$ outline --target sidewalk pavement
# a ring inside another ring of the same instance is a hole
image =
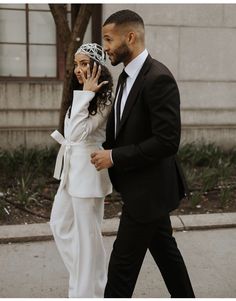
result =
[[[51,237],[50,229],[48,224],[42,225],[0,226],[2,242],[6,242],[0,245],[0,298],[66,298],[68,289],[68,274],[62,261],[55,244]],[[205,216],[200,215],[190,216],[172,217],[173,226],[175,230],[174,235],[186,263],[195,293],[197,298],[236,298],[236,229],[232,227],[236,226],[235,214],[228,214],[216,215],[210,214]],[[137,298],[167,298],[169,295],[159,271],[149,251],[148,251],[145,257],[135,289],[133,296]],[[103,231],[106,236],[103,237],[108,263],[110,255],[115,238],[112,234],[116,232],[118,220],[116,219],[104,221]],[[31,242],[31,240],[43,240],[48,239],[47,241],[35,241]],[[195,231],[186,231],[194,228]]]
[[[231,213],[202,214],[171,216],[171,220],[174,231],[204,230],[224,228],[232,228],[236,227],[236,212]],[[37,224],[9,225],[0,226],[0,244],[3,243],[29,242],[38,241],[45,241],[53,239],[49,224],[50,223],[39,223]],[[104,236],[109,236],[116,235],[119,223],[119,218],[113,218],[111,219],[105,219],[103,223],[102,230]]]

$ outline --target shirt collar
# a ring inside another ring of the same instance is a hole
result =
[[[124,70],[128,75],[128,76],[132,78],[141,68],[145,61],[148,55],[148,52],[146,48],[143,52],[142,52],[136,57],[126,66]]]

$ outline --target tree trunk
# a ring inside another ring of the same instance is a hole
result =
[[[65,53],[67,49],[67,46],[71,38],[71,32],[67,19],[67,14],[66,5],[56,4],[49,4],[49,6],[55,22],[57,31],[60,39],[62,42],[62,43],[64,51]]]
[[[55,21],[59,36],[62,41],[66,55],[66,65],[65,76],[63,84],[63,89],[59,121],[59,130],[63,135],[64,131],[64,121],[65,115],[71,101],[69,98],[71,95],[71,84],[74,66],[74,54],[78,47],[82,44],[85,32],[92,14],[93,4],[81,4],[73,25],[72,30],[70,30],[66,19],[66,11],[64,5],[60,4],[49,4],[50,8]]]

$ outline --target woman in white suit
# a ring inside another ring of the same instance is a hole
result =
[[[73,89],[73,98],[64,120],[64,136],[56,130],[51,135],[61,146],[57,158],[54,177],[61,180],[54,202],[51,214],[50,224],[56,244],[65,265],[69,273],[69,297],[103,297],[106,280],[106,256],[101,233],[101,226],[104,210],[104,197],[111,193],[112,189],[107,170],[97,171],[90,161],[90,154],[97,149],[102,148],[102,144],[105,140],[105,130],[107,118],[111,108],[112,78],[109,71],[105,66],[105,54],[99,44],[82,44],[75,54],[75,64],[74,73],[76,77],[76,85]]]

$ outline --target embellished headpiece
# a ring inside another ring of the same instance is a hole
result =
[[[88,43],[80,46],[78,50],[77,50],[75,54],[82,53],[86,54],[87,55],[91,58],[98,62],[99,63],[103,65],[107,64],[106,63],[106,55],[102,48],[99,44],[93,43]]]

